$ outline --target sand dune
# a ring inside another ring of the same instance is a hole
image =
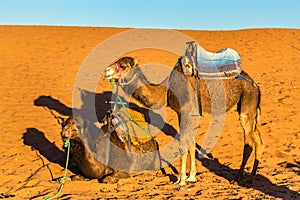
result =
[[[114,184],[102,184],[96,180],[66,182],[61,199],[100,199],[109,198],[132,199],[165,199],[169,198],[198,199],[300,199],[300,75],[300,29],[250,29],[232,31],[197,31],[181,30],[181,32],[193,38],[207,50],[214,51],[227,47],[237,50],[242,57],[243,67],[260,86],[262,93],[262,112],[260,129],[265,141],[265,150],[254,185],[244,183],[240,186],[229,185],[229,182],[237,171],[241,160],[243,144],[243,136],[236,112],[228,113],[221,137],[212,153],[215,159],[202,159],[197,161],[197,183],[181,187],[173,183],[180,163],[178,159],[169,167],[165,167],[165,173],[157,171],[137,175]],[[63,175],[65,157],[60,136],[60,126],[48,110],[50,109],[64,117],[72,113],[72,93],[78,70],[85,59],[96,46],[113,35],[129,29],[113,28],[80,27],[24,26],[0,26],[0,114],[1,139],[0,150],[0,198],[27,199],[54,195],[59,186],[55,180]],[[138,59],[140,64],[159,63],[172,67],[176,61],[176,55],[158,50],[144,49],[128,53]],[[105,91],[111,91],[108,81],[100,78],[96,92],[100,100],[105,97]],[[202,128],[197,136],[197,143],[201,144],[210,119],[202,119]],[[171,138],[163,133],[158,133],[157,138],[161,145]],[[167,108],[167,114],[172,117],[166,122],[177,128],[173,112]],[[75,165],[71,164],[68,176],[77,173]],[[245,176],[247,177],[252,166],[253,158],[247,166]]]

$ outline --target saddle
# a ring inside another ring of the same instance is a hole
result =
[[[125,142],[125,140],[130,140],[133,145],[138,146],[146,143],[153,139],[154,138],[150,135],[150,131],[148,125],[148,124],[145,120],[144,115],[139,112],[130,108],[125,108],[121,107],[118,111],[111,111],[110,113],[112,116],[112,122],[115,127],[116,127],[116,131],[119,138],[122,142]]]
[[[188,45],[186,49],[185,54],[193,65],[197,70],[199,75],[204,78],[235,78],[239,74],[240,74],[242,70],[241,59],[240,55],[234,50],[230,48],[225,48],[220,50],[216,52],[210,52],[205,50],[202,46],[198,45],[193,41],[187,43]]]

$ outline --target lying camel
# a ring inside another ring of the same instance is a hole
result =
[[[131,172],[140,172],[154,169],[155,165],[160,162],[157,143],[153,137],[149,136],[145,139],[128,135],[128,130],[124,130],[121,125],[117,126],[115,125],[119,122],[111,115],[108,116],[101,125],[101,129],[95,136],[89,134],[87,126],[90,126],[81,117],[77,116],[68,118],[62,122],[62,129],[61,136],[63,141],[70,140],[70,157],[77,165],[82,175],[77,175],[72,178],[76,180],[91,179],[97,179],[102,182],[109,183],[117,182],[121,178],[126,178],[130,176]],[[148,157],[141,160],[139,156],[143,153],[149,153]],[[105,157],[107,160],[99,159],[96,154],[101,154],[100,157]],[[136,157],[131,155],[139,155]]]

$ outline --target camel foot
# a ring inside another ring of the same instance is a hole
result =
[[[114,184],[112,183],[116,183],[120,180],[118,179],[128,178],[131,176],[126,172],[119,171],[115,171],[115,173],[108,175],[104,177],[100,180],[100,182],[105,183]]]
[[[71,180],[74,181],[83,181],[90,180],[86,178],[81,175],[77,174],[79,175],[75,175],[71,177]]]
[[[182,186],[186,185],[186,178],[180,178],[174,183],[179,185]]]
[[[238,181],[234,179],[230,181],[230,184],[237,186],[239,185],[239,181]]]
[[[107,176],[102,179],[101,180],[102,183],[111,184],[117,183],[119,179],[109,175]]]
[[[180,180],[178,184],[180,185],[178,186],[182,186],[186,185],[186,181],[184,180]]]
[[[188,182],[193,183],[197,182],[197,180],[195,176],[191,176],[185,180]]]

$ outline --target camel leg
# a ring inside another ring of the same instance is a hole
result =
[[[83,176],[79,174],[72,176],[71,179],[73,181],[82,181],[91,180],[87,178],[86,178]]]
[[[189,176],[187,180],[185,181],[190,182],[197,182],[196,175],[196,162],[195,155],[196,147],[195,140],[194,140],[189,149],[191,160],[191,167]]]
[[[185,183],[188,182],[197,182],[196,175],[196,161],[195,157],[196,145],[194,140],[193,142],[189,148],[189,150],[191,158],[191,167],[189,176],[187,179],[186,172],[186,167],[188,152],[188,150],[186,150],[182,157],[181,162],[181,168],[180,177],[178,181],[175,183],[180,183],[178,184],[182,186],[187,184]]]
[[[245,144],[244,147],[243,153],[243,157],[241,165],[237,175],[235,177],[233,181],[231,182],[235,184],[237,183],[238,184],[242,178],[242,174],[244,170],[246,164],[251,154],[253,149],[249,144]]]
[[[179,150],[184,153],[183,154],[182,158],[180,180],[178,180],[180,186],[181,185],[185,185],[186,183],[187,176],[186,175],[186,165],[188,153],[189,148],[192,148],[193,157],[195,157],[195,142],[194,135],[190,122],[191,122],[190,107],[185,108],[181,108],[181,112],[178,116],[180,129],[180,139]],[[195,170],[196,172],[195,166],[193,170]],[[189,104],[185,104],[187,105],[189,106]]]
[[[112,173],[113,174],[108,175],[101,179],[100,178],[100,182],[105,183],[109,183],[111,184],[116,183],[120,180],[118,179],[123,179],[128,178],[131,176],[126,172],[120,171],[116,171]]]
[[[187,177],[186,174],[186,165],[188,153],[188,150],[186,150],[183,155],[181,159],[181,167],[180,176],[177,182],[175,183],[178,184],[181,186],[186,185],[186,181]]]
[[[264,148],[263,140],[259,131],[257,127],[259,122],[259,118],[260,110],[258,110],[258,112],[255,123],[255,129],[252,136],[255,147],[255,159],[252,170],[249,182],[252,182],[253,178],[256,174],[256,173],[258,166],[260,160],[262,156]]]
[[[184,133],[182,123],[182,114],[178,113],[178,117],[180,130],[181,135],[180,136],[179,150],[180,154],[182,154],[181,160],[181,164],[180,175],[176,183],[177,184],[182,185],[180,186],[186,185],[186,178],[187,180],[186,171],[186,165],[188,153],[188,148],[185,148],[186,143],[184,142],[183,141],[183,137],[182,133]],[[186,126],[183,127],[186,128]]]
[[[262,138],[260,133],[258,129],[259,120],[260,116],[260,109],[258,108],[255,114],[256,115],[250,115],[254,117],[249,117],[249,112],[248,115],[242,114],[240,116],[241,120],[241,124],[244,129],[245,137],[245,143],[243,156],[243,160],[239,171],[237,177],[236,175],[235,181],[238,182],[241,180],[243,171],[247,161],[250,156],[253,149],[254,147],[255,153],[255,159],[250,177],[249,181],[247,182],[251,183],[256,173],[264,148],[264,146]]]
[[[249,115],[247,114],[241,113],[240,116],[241,126],[243,127],[244,131],[244,146],[242,164],[241,162],[240,168],[232,183],[239,183],[242,178],[242,174],[244,170],[246,164],[253,150],[253,141],[252,136],[254,120],[250,120]]]

